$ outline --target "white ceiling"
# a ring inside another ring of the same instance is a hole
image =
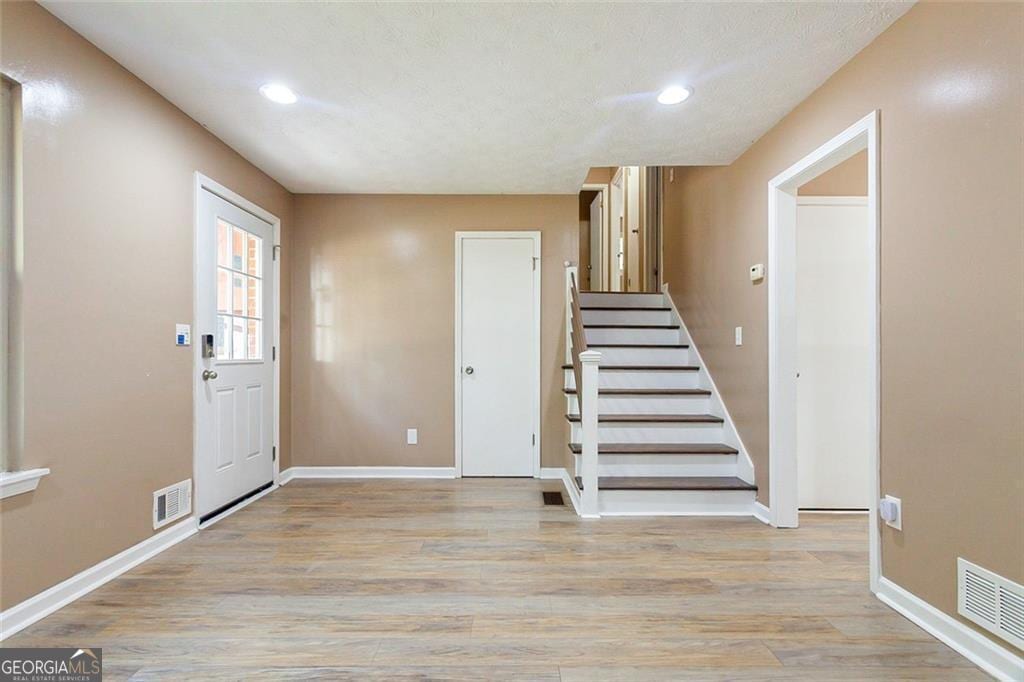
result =
[[[314,3],[48,2],[44,6],[293,192],[512,193],[576,193],[589,167],[625,164],[723,164],[731,161],[911,6],[907,2],[614,4],[376,4]],[[299,103],[284,107],[261,98],[257,88],[268,80],[286,83],[300,95]],[[659,88],[674,83],[690,85],[695,94],[681,105],[666,108],[654,101]]]

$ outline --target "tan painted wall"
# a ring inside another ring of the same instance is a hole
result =
[[[291,221],[292,195],[35,3],[0,3],[2,15],[2,71],[24,84],[25,339],[25,467],[50,467],[36,492],[0,502],[0,590],[4,609],[150,536],[152,491],[192,476],[192,351],[173,344],[174,324],[192,320],[193,173],[198,169],[282,218],[286,248]],[[283,465],[288,463],[288,394],[282,399]],[[283,340],[288,340],[288,271],[283,283]],[[290,385],[288,361],[283,364],[283,386]]]
[[[868,190],[868,166],[867,151],[863,150],[798,188],[798,196],[867,196]]]
[[[568,462],[562,363],[564,356],[564,261],[578,257],[578,196],[297,195],[293,255],[293,461],[294,465],[454,466],[454,233],[458,230],[542,230],[542,454],[544,466],[562,467]],[[419,445],[405,445],[405,428],[419,428]]]
[[[955,557],[961,556],[1024,583],[1024,313],[1024,208],[1022,84],[1024,5],[922,4],[915,6],[729,167],[676,169],[674,183],[666,183],[665,277],[756,464],[760,500],[767,503],[767,287],[749,283],[747,267],[767,259],[767,181],[875,108],[881,111],[881,489],[904,500],[904,532],[882,527],[883,575],[950,614],[955,612]],[[744,325],[745,346],[733,346],[733,327]]]

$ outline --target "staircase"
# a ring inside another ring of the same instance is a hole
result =
[[[575,460],[575,480],[585,515],[751,515],[756,491],[751,464],[712,383],[666,294],[653,294],[570,291],[568,330],[572,340],[565,369],[565,389],[571,433],[569,448]],[[591,433],[596,433],[596,476],[597,500],[586,491],[587,414],[581,414],[577,382],[586,383],[596,377],[596,423],[591,422]]]

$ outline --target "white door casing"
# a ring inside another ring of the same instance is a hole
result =
[[[877,109],[819,147],[768,182],[768,259],[766,276],[768,289],[769,451],[769,515],[772,525],[779,527],[797,527],[799,520],[797,445],[796,225],[797,188],[864,149],[868,152],[868,237],[870,268],[865,298],[871,302],[870,329],[870,411],[868,431],[871,435],[869,458],[869,587],[877,593],[881,568],[878,517],[880,443],[879,282],[879,113]]]
[[[871,257],[868,230],[868,213],[866,197],[797,197],[797,353],[799,377],[797,383],[797,454],[799,507],[803,509],[868,509],[871,496],[869,475],[872,435],[869,431],[871,405],[871,325],[872,303],[867,296]]]
[[[620,167],[613,177],[610,188],[610,210],[608,259],[609,263],[609,280],[604,283],[608,291],[621,291],[625,290],[623,283],[625,264],[623,260],[624,256],[625,242],[624,232],[625,228],[625,167]]]
[[[602,268],[601,237],[603,233],[603,217],[604,211],[603,206],[604,196],[602,191],[592,200],[590,207],[590,265],[589,290],[602,290]]]
[[[539,355],[540,232],[457,232],[456,237],[456,468],[462,476],[540,476],[539,416],[540,386]]]
[[[623,290],[630,291],[643,291],[643,274],[641,270],[641,258],[644,240],[641,234],[641,168],[637,166],[626,167],[625,214],[625,227],[626,257],[624,278],[625,282]]]
[[[275,447],[277,443],[277,372],[274,360],[277,332],[277,288],[274,258],[276,227],[228,198],[206,179],[197,179],[195,274],[195,316],[193,328],[195,425],[195,510],[200,518],[276,480]],[[213,335],[215,357],[204,357],[204,336]]]

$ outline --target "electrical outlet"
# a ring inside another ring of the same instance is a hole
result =
[[[418,442],[418,429],[412,428],[407,429],[407,445],[416,445]]]
[[[765,268],[764,264],[759,264],[754,265],[750,267],[749,275],[752,282],[757,282],[763,280],[765,276]]]
[[[880,502],[879,507],[879,514],[887,525],[897,530],[902,530],[902,513],[901,500],[887,494]]]
[[[736,326],[735,329],[735,346],[743,346],[743,330],[742,326]]]

